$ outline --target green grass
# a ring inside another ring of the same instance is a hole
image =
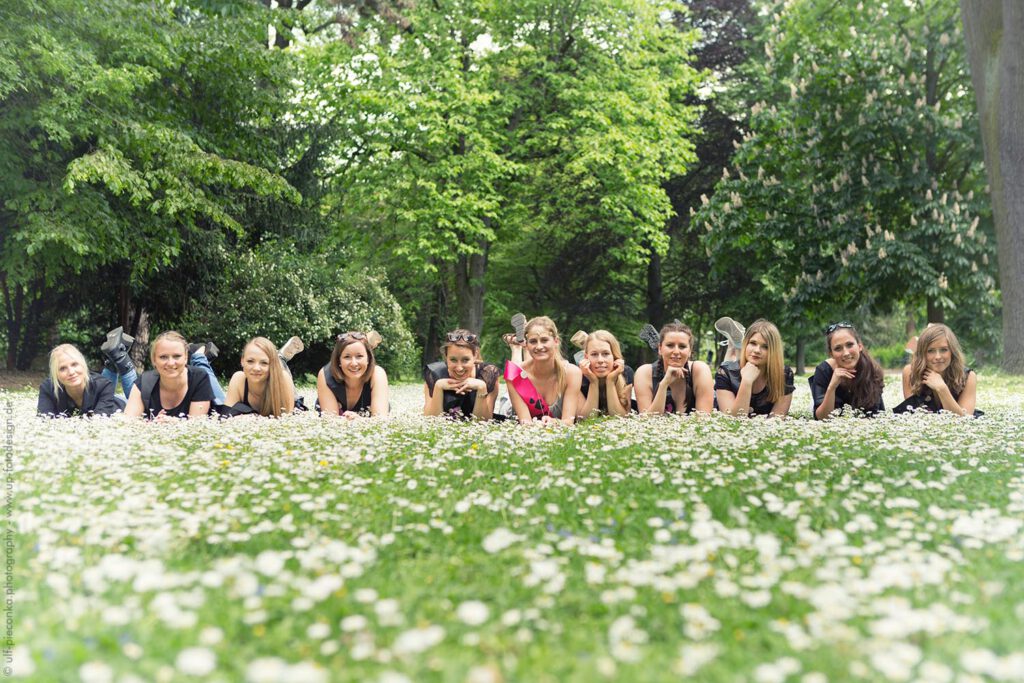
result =
[[[1019,676],[1024,614],[1024,380],[1002,376],[981,378],[981,421],[929,415],[811,422],[806,385],[798,388],[793,420],[607,418],[560,430],[447,422],[417,417],[419,386],[398,387],[392,399],[399,417],[351,424],[304,415],[278,421],[249,419],[172,425],[75,420],[51,422],[34,419],[30,394],[7,395],[13,413],[15,622],[15,668],[29,680],[181,680],[372,680],[510,681],[677,680],[688,671],[698,681],[795,680],[816,672],[831,680],[940,680],[944,675]],[[191,676],[178,654],[196,646],[217,660],[209,675]],[[459,618],[460,603],[485,604],[488,617],[478,625]],[[499,528],[516,536],[506,548],[488,553],[483,544]],[[714,656],[696,670],[696,647],[712,647]],[[436,636],[416,650],[415,628]],[[894,406],[898,389],[890,379],[885,402]],[[278,675],[274,667],[314,666]]]

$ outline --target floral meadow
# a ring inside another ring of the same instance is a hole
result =
[[[739,419],[723,416],[596,419],[565,429],[422,418],[420,385],[392,387],[392,419],[346,421],[301,414],[277,420],[252,417],[161,425],[105,419],[48,421],[35,418],[33,393],[4,393],[13,499],[6,526],[14,530],[14,645],[11,673],[22,680],[130,683],[140,681],[326,682],[330,681],[499,683],[505,681],[748,681],[759,683],[846,681],[1024,682],[1024,379],[981,377],[977,420],[930,414],[812,421],[806,381],[799,380],[791,419]],[[889,378],[886,405],[899,403],[898,378]]]

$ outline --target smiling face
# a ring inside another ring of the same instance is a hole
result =
[[[586,353],[586,357],[590,362],[590,368],[594,375],[600,378],[606,377],[612,371],[615,358],[610,343],[599,339],[591,339],[587,344]]]
[[[659,354],[666,367],[680,367],[684,366],[691,356],[690,336],[683,332],[676,331],[665,333],[659,347]]]
[[[188,359],[187,348],[182,343],[170,340],[159,340],[153,350],[152,358],[154,366],[162,379],[179,379],[187,373],[187,363]]]
[[[79,389],[84,387],[88,371],[79,360],[67,354],[61,353],[57,359],[57,377],[62,386],[67,390]]]
[[[927,369],[931,370],[937,373],[942,374],[950,365],[952,358],[952,353],[950,344],[945,336],[940,336],[930,343],[925,350],[925,362]]]
[[[769,356],[769,347],[768,342],[762,334],[758,333],[753,333],[748,340],[745,350],[746,360],[761,368],[765,367]]]
[[[263,382],[267,379],[270,369],[271,360],[266,353],[254,344],[250,343],[246,347],[242,355],[241,364],[242,369],[247,379],[251,382],[258,384]]]
[[[366,347],[362,340],[358,340],[345,346],[342,350],[339,357],[339,366],[344,376],[348,379],[361,379],[369,364],[369,355]]]
[[[863,346],[849,329],[839,329],[832,334],[829,345],[830,354],[837,367],[849,370],[855,368],[860,359]]]
[[[558,337],[542,326],[538,325],[534,325],[526,330],[526,346],[531,356],[536,360],[548,360],[553,358],[557,352],[560,341]]]
[[[453,343],[446,347],[445,358],[449,377],[458,381],[475,377],[475,364],[478,359],[478,355],[475,349]]]

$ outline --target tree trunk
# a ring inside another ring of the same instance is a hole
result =
[[[148,355],[149,340],[150,332],[150,322],[147,310],[141,304],[137,304],[134,309],[134,313],[131,325],[131,333],[135,340],[131,350],[130,355],[137,369],[138,368],[145,368]]]
[[[936,300],[928,297],[927,304],[927,323],[944,323],[944,307]]]
[[[652,250],[647,272],[647,305],[646,309],[647,321],[659,329],[664,323],[664,299],[662,269],[662,257]]]
[[[456,296],[460,326],[477,334],[482,333],[483,321],[483,310],[485,287],[484,278],[486,271],[489,245],[483,242],[480,246],[482,253],[459,256],[456,263],[455,274]]]
[[[796,347],[795,370],[795,374],[799,375],[803,375],[805,371],[806,347],[806,340],[802,337],[798,339]]]
[[[999,275],[1003,312],[1003,368],[1010,372],[1024,374],[1024,140],[1020,137],[1024,126],[1024,4],[1017,0],[960,0],[966,45],[977,102],[999,254]]]
[[[18,348],[18,342],[21,337],[21,323],[24,299],[23,289],[15,285],[12,292],[5,274],[2,279],[2,285],[5,309],[7,349],[5,366],[8,371],[16,370],[16,363]]]
[[[446,330],[441,330],[441,323],[443,312],[443,287],[439,281],[434,288],[434,300],[433,305],[429,307],[427,331],[422,361],[424,365],[435,361],[441,357],[440,344],[439,340]]]
[[[27,314],[23,320],[21,340],[16,365],[19,370],[30,370],[33,362],[38,355],[49,351],[40,348],[39,342],[43,339],[43,331],[42,320],[45,307],[43,296],[34,296],[29,304]],[[44,285],[40,280],[37,287],[41,290]]]

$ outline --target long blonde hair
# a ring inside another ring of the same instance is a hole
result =
[[[581,330],[574,334],[571,341],[586,353],[591,342],[598,341],[608,343],[614,360],[624,361],[620,345],[615,336],[607,330],[599,329],[588,334]],[[619,374],[616,379],[615,386],[620,404],[625,405],[628,409],[630,393],[623,374]],[[600,382],[599,391],[604,391],[604,383]]]
[[[245,348],[252,345],[268,356],[270,362],[263,399],[259,412],[263,416],[280,417],[282,413],[292,413],[295,399],[292,382],[281,362],[276,346],[267,338],[258,336],[249,340],[243,350],[242,356],[244,360]]]
[[[58,355],[63,354],[80,363],[83,369],[84,377],[84,383],[83,388],[87,390],[90,379],[90,373],[85,359],[82,353],[72,344],[60,344],[53,349],[49,356],[49,375],[53,388],[55,398],[58,398],[63,386],[58,377],[59,362]]]
[[[916,350],[912,359],[910,377],[911,393],[915,395],[921,395],[923,391],[930,391],[923,382],[923,374],[927,367],[927,350],[929,346],[943,336],[946,338],[951,354],[950,364],[942,374],[942,378],[952,394],[957,395],[962,392],[966,383],[965,362],[963,351],[957,337],[949,327],[943,324],[932,324],[922,332],[918,339]]]
[[[528,336],[530,330],[535,327],[540,327],[546,331],[554,338],[559,341],[556,347],[556,363],[555,361],[557,395],[563,395],[567,384],[567,379],[564,365],[567,361],[562,354],[560,339],[557,327],[552,319],[546,316],[537,316],[529,320],[525,327],[525,331]]]
[[[768,348],[768,357],[765,366],[765,377],[768,390],[768,401],[773,404],[780,400],[785,394],[785,371],[783,357],[783,344],[780,333],[774,324],[764,319],[759,319],[747,327],[743,339],[739,364],[741,368],[747,363],[746,350],[748,343],[754,334],[760,334],[767,344]]]

